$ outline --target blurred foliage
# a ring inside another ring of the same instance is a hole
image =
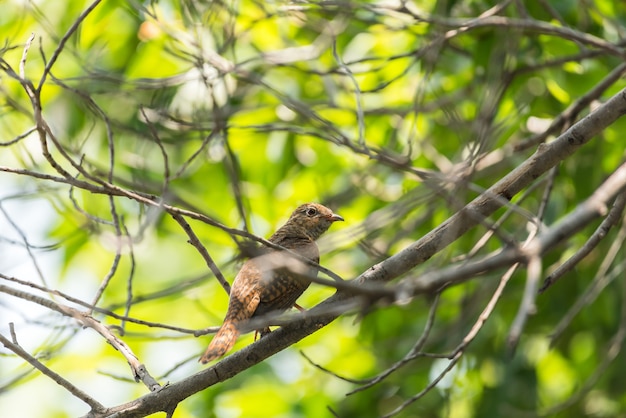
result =
[[[330,206],[347,219],[321,239],[322,264],[349,280],[430,231],[533,153],[537,147],[514,148],[543,130],[568,107],[594,89],[624,58],[563,33],[510,25],[463,26],[460,22],[497,9],[497,16],[548,24],[623,45],[626,3],[612,0],[499,2],[479,0],[393,2],[155,1],[146,2],[107,1],[98,5],[69,37],[41,91],[43,114],[62,147],[51,147],[53,157],[80,180],[69,158],[93,175],[175,206],[205,214],[221,224],[267,237],[299,203],[316,200]],[[525,271],[516,272],[486,324],[459,363],[433,390],[398,415],[408,417],[626,416],[626,360],[619,354],[625,290],[622,280],[612,280],[552,342],[551,333],[587,288],[618,232],[614,229],[595,251],[562,280],[537,299],[537,314],[529,320],[517,350],[508,351],[507,336],[524,291]],[[124,198],[112,198],[36,177],[1,174],[8,190],[1,196],[7,218],[36,238],[32,257],[46,257],[46,285],[90,302],[105,277],[112,276],[98,306],[143,320],[196,330],[221,323],[228,299],[178,224],[162,211]],[[299,349],[319,365],[350,379],[370,378],[403,358],[423,332],[432,298],[419,298],[405,304],[375,308],[364,317],[348,315],[261,364],[180,404],[175,417],[321,417],[369,417],[385,415],[428,386],[449,361],[421,356],[371,388],[345,396],[360,386],[315,368],[298,353]],[[123,358],[94,333],[84,334],[75,323],[47,313],[29,312],[30,303],[1,297],[2,317],[12,317],[30,352],[50,355],[46,364],[110,406],[145,394],[142,385],[114,380],[110,375],[130,377]],[[5,0],[0,7],[1,59],[17,70],[29,34],[36,34],[25,64],[25,76],[36,84],[62,38],[90,2]],[[624,158],[622,139],[626,121],[620,120],[559,167],[542,221],[549,225],[574,210]],[[210,338],[118,321],[99,315],[106,324],[125,328],[123,338],[161,382],[179,380],[200,369],[195,360]],[[0,410],[62,417],[83,414],[86,407],[44,377],[34,374],[21,359],[1,352]],[[43,157],[36,134],[10,142],[33,127],[33,113],[23,87],[5,71],[0,76],[2,165],[54,176],[55,170]],[[443,291],[425,352],[450,354],[471,329],[497,286],[499,276],[490,274]],[[189,222],[227,279],[236,274],[243,239],[198,221]],[[547,177],[512,201],[525,211],[508,215],[500,231],[523,242],[530,213],[537,214],[549,181]],[[487,230],[477,227],[409,275],[437,269],[469,253]],[[596,222],[544,259],[545,275],[573,254],[598,226]],[[0,265],[1,273],[36,282],[31,259],[16,263],[8,257]],[[332,294],[333,290],[314,285],[298,302],[308,308]],[[8,226],[0,244],[25,257],[19,236]],[[23,405],[23,399],[39,387],[51,391],[40,407]],[[494,252],[505,245],[496,233],[477,254]],[[597,93],[600,101],[626,85],[621,79]],[[611,268],[620,279],[623,251]],[[239,340],[236,350],[253,341],[250,333]],[[495,222],[506,213],[501,209],[490,219]],[[42,232],[29,229],[34,217]],[[586,107],[569,124],[590,110]]]

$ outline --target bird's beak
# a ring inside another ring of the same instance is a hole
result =
[[[340,221],[344,221],[344,218],[341,216],[337,214],[333,213],[330,217],[330,218],[333,222]]]

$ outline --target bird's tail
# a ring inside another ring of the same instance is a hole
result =
[[[226,320],[221,327],[213,339],[205,352],[199,360],[203,364],[222,356],[233,347],[239,334],[235,321],[230,320]]]

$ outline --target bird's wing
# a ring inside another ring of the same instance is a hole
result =
[[[242,267],[235,279],[231,288],[229,305],[227,314],[227,318],[232,319],[238,322],[244,320],[249,319],[254,313],[260,301],[261,290],[260,285],[262,274],[257,263],[253,259],[247,261]]]
[[[285,310],[291,308],[297,299],[310,284],[309,276],[316,275],[316,269],[283,251],[276,251],[263,256],[262,265],[260,304],[255,314],[259,315],[274,310]],[[307,245],[293,248],[295,252],[316,262],[320,259],[316,244],[310,241]]]

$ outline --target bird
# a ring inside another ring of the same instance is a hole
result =
[[[245,262],[235,278],[230,292],[228,308],[223,323],[199,361],[204,364],[221,357],[233,347],[240,333],[240,326],[252,317],[258,317],[271,313],[279,313],[294,307],[301,309],[296,303],[297,298],[308,288],[310,281],[306,277],[315,277],[318,271],[315,267],[307,264],[285,251],[266,247],[256,256]],[[270,242],[317,263],[319,262],[319,250],[315,242],[334,223],[345,219],[319,203],[305,203],[295,209],[285,224],[281,227],[269,238]],[[269,327],[260,330],[261,338],[270,332]]]

